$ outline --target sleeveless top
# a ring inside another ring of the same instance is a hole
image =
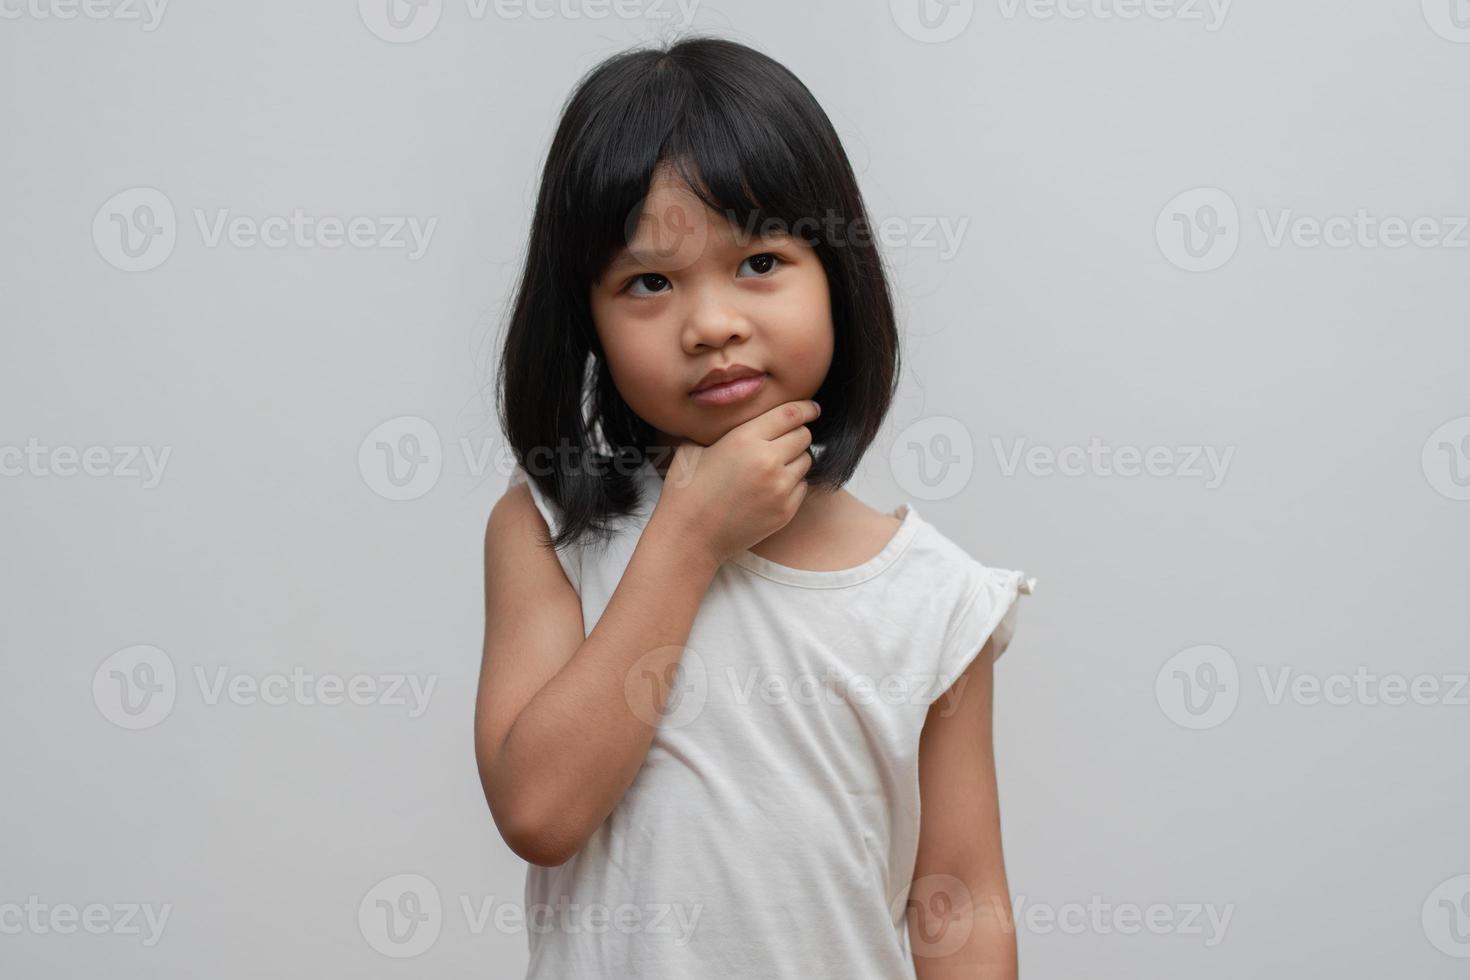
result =
[[[525,908],[530,952],[528,980],[686,980],[709,977],[893,980],[915,977],[905,910],[919,839],[919,740],[929,706],[948,689],[991,637],[998,657],[1012,638],[1018,594],[1030,594],[1036,581],[1017,571],[985,567],[905,505],[892,512],[902,524],[882,551],[857,566],[833,571],[798,570],[744,551],[721,564],[700,604],[665,707],[642,767],[617,805],[579,851],[560,867],[527,866]],[[564,547],[556,556],[581,599],[585,632],[591,632],[612,596],[659,498],[663,478],[647,460],[638,472],[646,500],[607,543]],[[560,527],[555,507],[517,465],[509,485],[524,481],[552,532]]]

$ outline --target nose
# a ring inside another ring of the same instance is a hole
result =
[[[747,339],[751,331],[750,321],[738,305],[736,299],[716,286],[699,289],[693,300],[693,305],[686,316],[684,334],[684,346],[691,355],[703,349],[719,349],[731,342]]]

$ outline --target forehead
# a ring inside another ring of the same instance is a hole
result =
[[[661,176],[651,183],[649,192],[627,222],[627,245],[615,252],[608,266],[608,272],[644,265],[658,265],[672,262],[681,268],[693,265],[706,255],[719,259],[728,253],[741,251],[753,245],[787,241],[791,237],[785,230],[773,225],[754,221],[748,226],[739,225],[729,216],[710,208],[681,181]]]

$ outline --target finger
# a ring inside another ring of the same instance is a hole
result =
[[[815,461],[810,452],[806,450],[800,450],[793,460],[784,464],[783,469],[786,475],[790,477],[793,481],[799,483],[805,481],[807,475]]]
[[[780,453],[780,457],[784,462],[789,463],[796,461],[803,455],[807,455],[807,450],[813,442],[813,434],[808,426],[802,425],[772,440],[772,445],[776,447]]]
[[[770,441],[790,431],[798,426],[814,421],[819,415],[820,411],[816,403],[810,400],[798,400],[778,405],[745,423],[757,437]]]
[[[799,510],[806,496],[810,489],[810,484],[803,478],[799,478],[795,484],[787,500],[794,505],[795,509]],[[799,466],[799,462],[791,465]]]

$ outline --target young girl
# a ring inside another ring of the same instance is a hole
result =
[[[713,977],[867,980],[1015,977],[1016,961],[991,749],[992,660],[1006,648],[1025,575],[981,565],[906,505],[881,514],[843,490],[880,427],[898,374],[898,343],[889,292],[854,176],[830,121],[801,82],[775,61],[733,41],[691,37],[664,49],[624,52],[589,72],[566,105],[546,163],[498,381],[500,420],[519,464],[486,532],[486,635],[475,727],[480,776],[498,831],[529,865],[525,898],[533,980],[692,980]]]

